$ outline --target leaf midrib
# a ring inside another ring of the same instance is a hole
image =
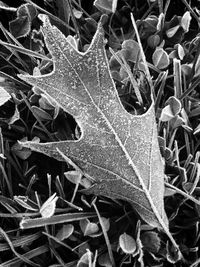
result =
[[[84,84],[82,80],[76,71],[72,66],[70,62],[65,55],[62,50],[60,46],[58,45],[59,48],[61,53],[63,56],[67,61],[71,68],[74,72],[85,89],[95,108],[99,111],[106,123],[113,133],[116,138],[117,143],[118,143],[125,155],[129,163],[133,169],[138,179],[145,194],[156,217],[163,228],[166,229],[166,228],[165,224],[153,202],[149,192],[146,187],[138,171],[126,149],[123,145],[118,135],[108,120],[105,116],[102,111],[95,103],[89,92]],[[109,73],[110,79],[112,79],[110,75],[111,75],[108,66],[107,67]],[[105,52],[103,47],[104,58],[105,56]],[[95,34],[96,36],[99,30],[99,29],[96,30],[98,31]],[[53,34],[54,41],[57,42],[54,37],[54,35]],[[120,101],[118,95],[117,97],[118,101]],[[78,51],[77,51],[73,48],[76,53],[78,53]],[[97,42],[98,44],[99,37],[98,35],[98,39]],[[85,55],[88,53],[87,52],[83,54]],[[125,112],[125,110],[122,105],[122,109],[123,108]],[[91,45],[89,49],[92,47]],[[114,88],[116,91],[115,87]]]

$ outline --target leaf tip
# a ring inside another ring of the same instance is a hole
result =
[[[99,24],[103,25],[107,22],[108,18],[108,15],[104,14],[102,15],[101,16],[99,22]]]
[[[33,77],[32,76],[23,74],[17,74],[18,78],[20,78],[22,80],[27,82],[29,77]]]
[[[43,14],[39,14],[38,17],[43,23],[44,26],[49,25],[50,25],[49,17],[47,15]]]
[[[34,145],[38,145],[39,143],[39,138],[38,140],[34,141],[36,140],[32,141],[18,141],[20,140],[17,141],[20,146],[26,148],[30,149],[34,148]]]

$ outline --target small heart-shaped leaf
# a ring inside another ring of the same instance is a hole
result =
[[[81,220],[80,223],[80,227],[85,237],[86,236],[90,236],[97,233],[99,230],[99,228],[97,224],[89,221],[88,219],[83,219],[85,220]]]
[[[43,218],[48,218],[52,216],[53,216],[54,212],[55,212],[56,202],[58,198],[56,195],[56,194],[55,192],[52,196],[47,199],[41,207],[40,209],[40,213]]]
[[[64,241],[62,240],[69,238],[67,237],[71,236],[74,230],[74,226],[71,224],[67,224],[63,225],[56,235],[56,239],[57,237],[60,241]]]
[[[167,105],[163,108],[161,113],[160,120],[164,122],[165,121],[169,121],[175,117],[181,110],[181,104],[180,100],[179,100],[175,97],[173,96],[169,98],[166,103]]]
[[[153,64],[159,69],[166,69],[164,68],[168,67],[169,63],[169,57],[167,53],[165,52],[163,48],[157,48],[153,54],[152,59],[153,60]]]
[[[121,235],[120,234],[119,241],[119,245],[123,252],[127,254],[133,254],[136,250],[137,246],[136,248],[136,243],[134,239],[129,235],[125,233]]]
[[[155,34],[154,35],[150,35],[147,40],[147,42],[149,46],[149,47],[154,48],[156,48],[159,44],[161,40],[160,39],[159,35]]]
[[[169,98],[166,103],[170,105],[172,112],[174,115],[174,116],[178,114],[181,110],[181,104],[180,100],[173,96]]]

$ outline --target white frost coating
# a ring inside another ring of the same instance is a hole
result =
[[[144,220],[151,225],[167,231],[168,221],[164,211],[163,194],[164,196],[164,167],[161,158],[157,138],[153,102],[149,110],[144,114],[137,117],[126,112],[121,103],[111,76],[104,47],[103,30],[100,23],[88,50],[83,54],[70,45],[64,36],[56,27],[52,27],[46,16],[43,17],[44,25],[43,31],[45,36],[45,40],[48,48],[51,53],[55,63],[53,72],[49,74],[41,76],[19,76],[24,80],[33,85],[38,87],[58,102],[61,107],[75,117],[81,128],[82,135],[78,141],[66,141],[42,144],[24,143],[24,146],[53,157],[59,160],[63,160],[62,156],[57,152],[57,148],[79,166],[87,177],[91,177],[96,182],[89,192],[96,194],[100,194],[114,198],[120,198],[129,201]]]

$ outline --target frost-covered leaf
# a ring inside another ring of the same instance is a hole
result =
[[[53,98],[63,109],[74,117],[78,124],[81,130],[81,136],[79,140],[72,140],[53,142],[42,144],[37,144],[33,142],[27,142],[23,143],[24,146],[45,154],[58,160],[64,161],[61,152],[73,161],[83,172],[86,177],[92,181],[93,185],[91,188],[87,189],[87,193],[100,194],[112,198],[123,199],[130,202],[142,218],[151,225],[165,230],[169,235],[168,228],[168,221],[164,209],[163,197],[164,193],[164,168],[159,149],[157,137],[157,131],[154,110],[154,103],[152,103],[148,111],[144,115],[135,116],[128,113],[123,107],[121,103],[111,76],[104,46],[104,33],[100,22],[96,33],[91,44],[86,52],[82,53],[78,51],[68,42],[64,36],[56,27],[52,27],[46,16],[41,16],[44,21],[43,31],[47,47],[52,55],[54,63],[54,69],[52,73],[41,76],[30,76],[19,75],[23,80],[39,88]]]
[[[156,48],[160,43],[161,40],[159,35],[155,34],[154,35],[150,35],[147,40],[148,45],[152,48]]]

